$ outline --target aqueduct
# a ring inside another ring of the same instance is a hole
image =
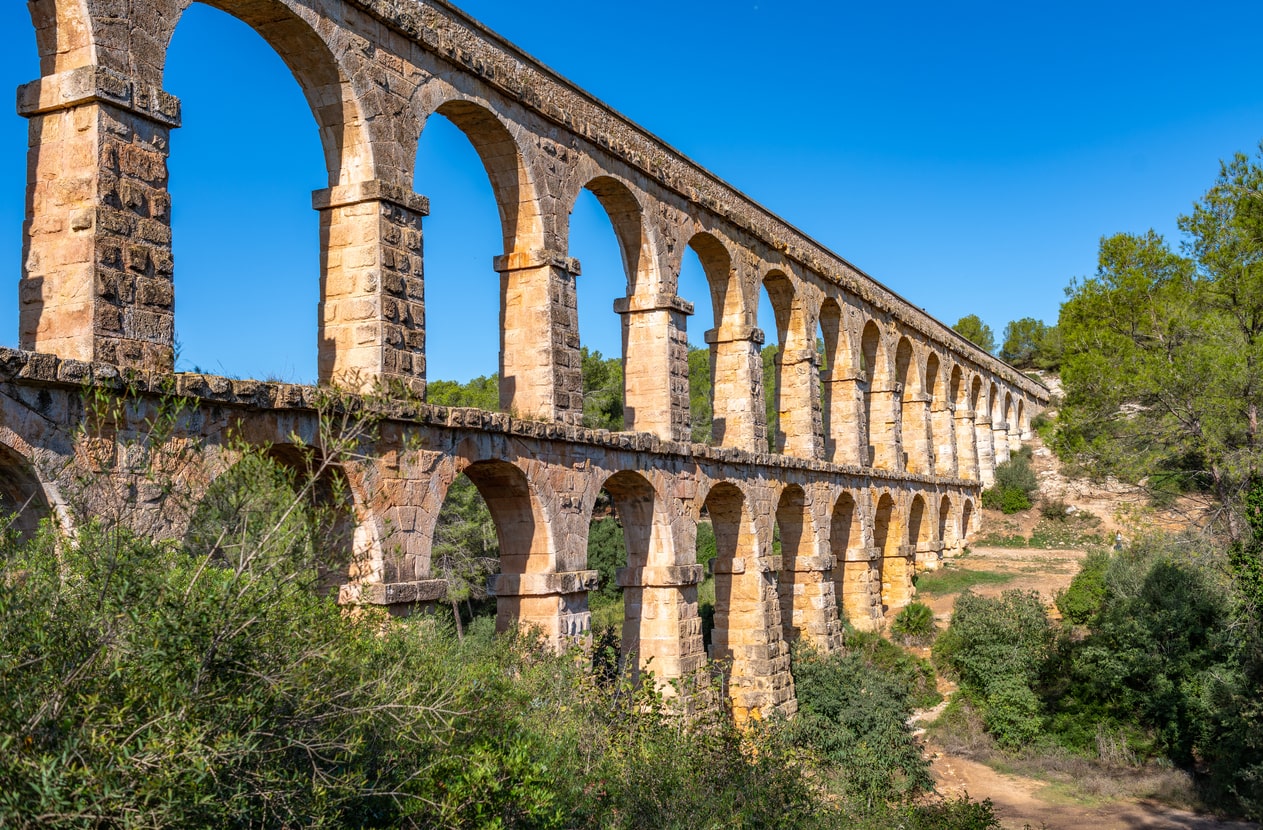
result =
[[[442,0],[205,0],[258,31],[288,65],[309,100],[326,156],[328,187],[312,195],[320,226],[319,374],[321,383],[395,389],[402,398],[363,457],[342,464],[353,497],[355,565],[341,598],[405,610],[442,597],[446,586],[431,576],[430,552],[438,511],[454,478],[468,475],[490,506],[500,544],[502,572],[491,580],[501,625],[529,622],[557,640],[583,636],[589,628],[587,535],[598,493],[610,494],[627,539],[624,643],[663,680],[691,677],[713,660],[725,662],[734,713],[742,717],[795,708],[787,645],[795,637],[836,648],[842,618],[869,627],[910,600],[913,574],[963,546],[978,524],[980,490],[1030,430],[1031,417],[1048,401],[1048,390],[995,359]],[[179,428],[202,443],[201,471],[188,477],[204,490],[233,460],[233,434],[265,447],[318,438],[315,388],[174,372],[175,281],[167,174],[169,134],[180,125],[180,104],[162,87],[167,44],[190,0],[30,0],[43,74],[18,92],[31,134],[18,350],[0,352],[0,487],[4,506],[75,514],[63,504],[67,464],[83,454],[84,386],[116,387],[125,374],[141,397],[115,425],[115,441],[142,433],[145,414],[164,393],[197,401]],[[417,141],[435,112],[451,120],[475,146],[494,190],[502,225],[499,413],[427,406],[423,229],[429,204],[413,187]],[[626,432],[584,429],[575,295],[581,267],[568,253],[569,212],[583,189],[593,192],[612,220],[626,268],[627,293],[615,306],[623,325]],[[712,441],[690,442],[686,326],[694,307],[679,297],[677,282],[686,249],[703,262],[716,323],[708,333],[714,415]],[[708,655],[698,614],[697,526],[711,521],[717,544],[715,625]],[[776,431],[769,442],[760,353],[765,331],[776,332]],[[775,319],[756,319],[760,290],[770,295]],[[178,533],[178,521],[150,531]]]

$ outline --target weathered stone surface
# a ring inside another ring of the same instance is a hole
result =
[[[980,488],[1030,431],[1030,419],[1048,400],[1047,390],[985,353],[446,3],[432,0],[218,0],[215,5],[265,33],[304,89],[326,144],[328,188],[312,194],[320,229],[319,380],[359,391],[384,387],[398,398],[363,456],[340,466],[352,493],[353,550],[342,598],[402,610],[434,603],[445,588],[430,572],[430,548],[440,506],[454,477],[467,474],[491,505],[501,539],[501,574],[491,580],[501,626],[532,625],[557,642],[589,636],[587,532],[599,493],[611,494],[628,540],[623,640],[628,659],[681,688],[704,688],[707,656],[697,604],[696,532],[709,519],[717,537],[715,627],[708,656],[725,664],[732,710],[739,719],[795,710],[788,641],[801,636],[828,650],[837,646],[842,618],[871,629],[912,598],[912,574],[958,552],[976,529]],[[180,126],[180,102],[162,90],[165,51],[188,0],[33,0],[42,77],[19,90],[19,109],[31,126],[20,306],[20,351],[0,350],[0,441],[25,472],[1,478],[74,523],[65,501],[77,465],[113,472],[141,501],[134,520],[139,531],[177,538],[188,518],[138,477],[133,449],[164,394],[197,404],[182,416],[176,439],[201,449],[201,462],[182,471],[192,503],[234,461],[230,434],[272,448],[318,439],[318,388],[172,373],[176,298],[167,173],[170,131]],[[436,112],[465,132],[483,161],[500,209],[504,248],[487,253],[500,277],[500,409],[497,413],[426,405],[424,229],[430,205],[412,189],[418,135]],[[568,253],[570,210],[585,187],[608,212],[623,254],[628,291],[614,306],[622,318],[627,432],[584,430],[576,287],[582,268]],[[691,443],[687,326],[695,308],[676,291],[684,250],[696,251],[708,280],[715,328],[705,334],[712,365],[713,428],[710,443]],[[84,437],[83,386],[132,391],[139,397],[111,433]],[[776,435],[766,424],[761,354],[767,331],[776,334]],[[759,293],[766,287],[775,319],[757,320]]]

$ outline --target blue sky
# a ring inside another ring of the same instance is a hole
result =
[[[976,312],[999,333],[1007,321],[1029,315],[1053,322],[1070,278],[1093,273],[1101,235],[1152,228],[1177,241],[1176,217],[1213,183],[1220,158],[1255,149],[1263,135],[1262,3],[1235,2],[888,3],[762,2],[516,3],[464,0],[463,9],[944,322]],[[275,55],[244,24],[199,4],[181,21],[169,59],[166,88],[184,101],[184,126],[173,135],[171,164],[180,368],[301,381],[314,380],[318,258],[310,192],[325,185],[319,142],[299,89]],[[433,202],[425,227],[430,376],[463,379],[496,371],[498,278],[489,266],[500,246],[489,186],[472,150],[455,128],[436,119],[423,136],[416,189]],[[619,353],[619,327],[610,305],[624,284],[613,234],[591,196],[577,206],[572,253],[585,265],[579,288],[582,342],[608,355]],[[0,295],[0,345],[15,345],[27,125],[11,113],[0,117],[0,268],[10,287]],[[0,83],[12,89],[38,75],[33,34],[23,2],[0,3]],[[699,306],[688,332],[695,343],[710,324],[700,267],[687,262],[681,292]]]

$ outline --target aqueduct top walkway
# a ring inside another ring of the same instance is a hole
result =
[[[462,473],[475,483],[493,511],[501,546],[501,574],[493,579],[502,623],[523,619],[560,638],[588,628],[586,532],[599,492],[610,493],[626,533],[629,565],[620,574],[629,614],[624,641],[663,678],[686,677],[704,665],[693,545],[699,519],[712,521],[718,543],[716,621],[710,653],[729,658],[733,704],[739,713],[793,706],[785,643],[798,635],[832,647],[842,614],[861,626],[909,600],[912,572],[964,543],[977,521],[978,492],[1028,432],[1048,390],[978,348],[454,8],[437,0],[210,0],[257,30],[287,63],[311,104],[326,154],[328,186],[312,196],[320,225],[319,381],[366,388],[382,384],[411,392],[363,460],[350,462],[358,562],[345,598],[403,607],[442,595],[428,567],[434,524],[448,486]],[[120,370],[136,372],[142,399],[172,383],[177,288],[166,173],[170,131],[180,126],[180,103],[162,89],[166,47],[190,0],[32,0],[43,75],[19,91],[19,109],[32,123],[19,328],[22,351],[0,353],[0,441],[5,442],[5,499],[58,506],[59,472],[75,457],[80,383],[113,384]],[[427,406],[423,227],[429,204],[412,188],[418,138],[435,112],[451,120],[474,144],[492,184],[502,223],[499,414]],[[580,264],[569,256],[569,212],[586,188],[610,215],[626,268],[627,292],[614,309],[622,316],[627,433],[584,430],[576,303]],[[293,429],[315,435],[312,389],[175,374],[175,390],[202,403],[181,429],[206,445],[205,480],[231,465],[230,429],[266,444],[284,444]],[[690,443],[686,330],[693,307],[677,294],[681,260],[691,248],[705,269],[716,327],[704,335],[710,349],[714,424],[711,443]],[[776,433],[768,439],[760,352],[766,330],[776,332]],[[771,298],[774,320],[756,318],[762,290]]]

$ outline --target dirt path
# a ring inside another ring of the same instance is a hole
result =
[[[1091,828],[1102,830],[1258,830],[1259,824],[1221,820],[1121,793],[1163,790],[1162,781],[1146,780],[1176,777],[1176,773],[1138,773],[1133,781],[1094,781],[1096,789],[1067,773],[1051,775],[1058,783],[1007,773],[929,742],[926,747],[940,794],[951,796],[967,793],[974,800],[991,799],[1005,828],[1063,830]],[[1056,594],[1070,583],[1088,549],[1056,549],[975,547],[966,555],[947,563],[949,570],[989,572],[990,580],[973,585],[971,591],[994,598],[1009,589],[1037,590],[1051,609]],[[1114,482],[1093,483],[1065,477],[1056,458],[1035,439],[1034,462],[1042,497],[1063,500],[1075,510],[1098,516],[1101,529],[1111,536],[1118,530],[1128,537],[1138,517],[1169,528],[1179,522],[1181,511],[1145,512],[1144,499],[1137,491]],[[1029,537],[1038,520],[1038,510],[1012,517],[985,511],[983,533],[997,529]],[[932,608],[941,631],[949,623],[958,593],[922,592],[916,598]],[[915,718],[922,724],[934,721],[942,706]],[[940,691],[949,696],[956,688],[940,677]],[[929,649],[914,649],[921,657],[929,657]],[[1007,576],[1008,580],[998,581],[995,574]]]

